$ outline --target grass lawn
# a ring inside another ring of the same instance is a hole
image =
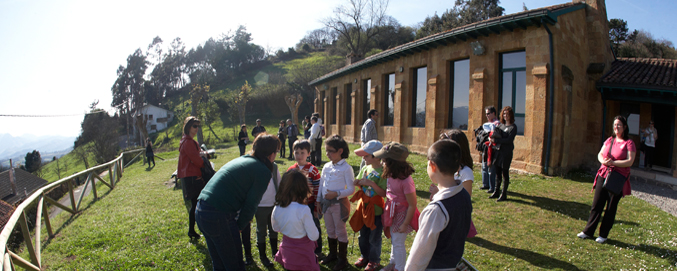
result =
[[[473,195],[473,219],[479,234],[467,241],[464,256],[480,270],[524,270],[543,269],[566,270],[656,270],[677,269],[677,221],[675,217],[631,195],[620,201],[616,222],[606,244],[599,244],[591,240],[581,240],[575,236],[585,225],[592,201],[591,184],[592,177],[584,174],[574,174],[566,178],[525,175],[513,175],[508,202],[499,203],[487,198],[488,194],[478,189],[480,181],[479,169],[475,167],[475,181]],[[43,243],[42,259],[47,270],[144,270],[148,269],[169,270],[211,270],[211,264],[204,238],[191,242],[187,236],[187,216],[180,189],[172,189],[165,184],[176,167],[178,152],[160,153],[166,161],[156,160],[157,166],[149,171],[140,161],[127,168],[121,181],[112,192],[104,187],[100,188],[100,199],[93,203],[91,194],[85,198],[83,211],[74,217],[64,211],[53,221],[56,237]],[[408,160],[414,164],[419,211],[428,203],[428,180],[425,168],[426,157],[412,154]],[[217,169],[238,155],[238,147],[217,150],[219,155],[214,161]],[[348,226],[350,264],[360,256],[356,236]],[[258,260],[255,229],[252,233],[253,252],[257,265],[249,270],[265,269]],[[390,251],[390,240],[384,238],[382,264],[387,264]],[[352,154],[348,160],[356,168],[359,164],[358,157]],[[277,160],[283,169],[291,165],[291,161]],[[416,235],[412,232],[406,241],[408,249]],[[357,145],[350,145],[351,150],[357,149]],[[23,257],[28,258],[27,252],[22,252]],[[274,269],[283,270],[279,264]]]

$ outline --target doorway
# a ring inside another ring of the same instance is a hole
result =
[[[675,107],[668,105],[652,104],[652,118],[654,121],[654,126],[657,131],[657,137],[653,161],[656,166],[662,167],[670,171],[673,157],[672,156],[674,144],[673,137],[674,139]]]

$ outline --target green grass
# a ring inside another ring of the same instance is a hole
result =
[[[473,219],[479,235],[467,241],[464,256],[480,270],[526,270],[543,269],[566,270],[664,270],[677,268],[677,221],[675,217],[643,201],[631,196],[621,200],[615,224],[606,244],[601,245],[591,240],[581,240],[575,236],[585,225],[592,201],[591,176],[578,174],[565,178],[530,175],[513,175],[508,202],[497,203],[489,198],[486,192],[478,189],[480,181],[479,170],[476,167],[473,197]],[[191,243],[187,236],[187,214],[183,204],[181,191],[168,188],[165,184],[176,167],[178,152],[160,153],[167,161],[156,160],[157,166],[149,171],[139,161],[126,169],[122,180],[111,192],[104,186],[99,188],[101,198],[93,203],[91,194],[84,199],[82,212],[74,216],[64,212],[52,221],[57,237],[43,243],[42,259],[48,270],[151,270],[210,270],[211,266],[204,238]],[[409,159],[417,170],[414,176],[418,198],[418,207],[421,211],[427,203],[429,181],[425,169],[425,156],[412,154]],[[219,158],[214,160],[217,169],[238,155],[238,147],[218,150]],[[348,226],[350,264],[360,256],[356,236]],[[390,250],[390,239],[383,239],[382,264],[388,263]],[[249,270],[265,269],[258,260],[256,245],[252,250],[258,266]],[[352,165],[359,165],[359,159],[352,152],[348,162]],[[292,165],[291,161],[277,160],[282,169]],[[411,233],[407,240],[407,247],[411,247],[415,234]],[[256,243],[255,230],[252,230],[252,243]],[[276,265],[276,270],[282,270],[282,266]],[[351,144],[351,151],[358,147]]]
[[[86,169],[85,164],[80,157],[77,156],[74,151],[72,151],[58,159],[59,161],[59,167],[61,170],[60,174],[60,178],[56,171],[57,167],[57,163],[54,161],[50,162],[42,167],[42,178],[46,180],[50,183],[69,176],[75,173],[82,171]],[[93,167],[97,165],[93,155],[89,152],[87,157],[90,167]],[[81,146],[77,148],[82,148],[87,146]]]

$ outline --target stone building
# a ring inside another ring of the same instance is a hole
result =
[[[360,130],[369,108],[375,108],[381,113],[377,122],[379,140],[400,142],[417,152],[425,152],[444,128],[459,128],[465,131],[471,141],[474,137],[473,130],[486,122],[483,108],[493,104],[499,112],[506,104],[514,108],[519,132],[516,138],[512,167],[534,173],[559,174],[578,167],[595,168],[599,166],[596,156],[604,139],[609,136],[611,125],[609,119],[618,114],[619,103],[605,96],[597,84],[611,69],[615,59],[609,43],[605,0],[572,1],[568,3],[525,11],[478,22],[426,37],[391,49],[355,62],[350,58],[348,65],[314,80],[309,84],[316,89],[315,111],[323,113],[327,134],[340,134],[348,141],[359,142]],[[651,110],[650,106],[641,105],[638,110]],[[476,151],[472,151],[475,161],[479,161]]]

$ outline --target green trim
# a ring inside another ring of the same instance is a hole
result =
[[[557,17],[568,13],[582,9],[586,7],[586,5],[574,5],[574,6],[562,9],[555,12],[549,12],[549,15],[556,21],[557,21]]]
[[[603,100],[625,101],[658,104],[677,106],[677,100],[673,97],[677,96],[677,92],[673,91],[658,90],[638,88],[622,87],[598,87]],[[639,93],[643,91],[646,93]]]

